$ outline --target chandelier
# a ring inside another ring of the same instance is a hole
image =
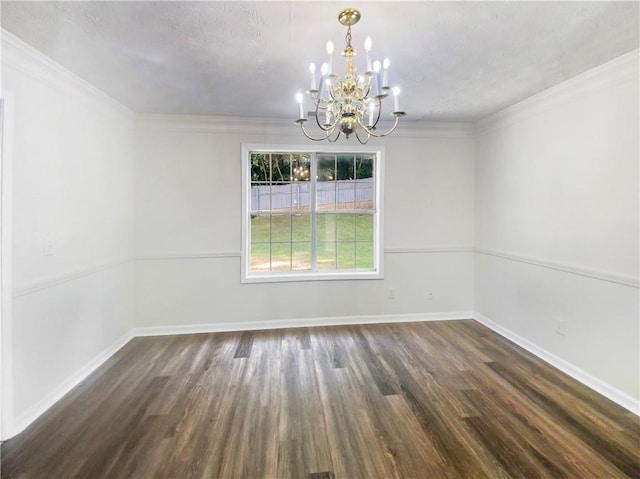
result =
[[[311,88],[306,93],[314,106],[314,111],[310,113],[320,131],[318,137],[311,136],[304,126],[308,120],[304,113],[303,94],[299,90],[296,96],[299,112],[297,123],[306,137],[312,140],[335,142],[343,133],[347,139],[353,133],[361,144],[366,144],[371,137],[383,137],[392,133],[396,128],[400,118],[407,114],[399,109],[399,87],[390,88],[388,82],[389,59],[385,58],[383,62],[371,60],[372,38],[367,37],[364,44],[366,65],[366,72],[362,75],[358,75],[354,59],[356,52],[351,44],[351,26],[360,21],[361,15],[357,9],[348,8],[339,13],[338,21],[348,28],[345,39],[346,45],[342,52],[346,63],[345,76],[341,77],[333,72],[333,57],[334,45],[330,40],[327,44],[327,61],[321,64],[319,84],[316,80],[316,66],[312,63],[309,68],[311,75]],[[395,122],[387,132],[378,132],[377,128],[382,112],[383,101],[388,97],[390,92],[393,93],[394,103],[391,115]]]

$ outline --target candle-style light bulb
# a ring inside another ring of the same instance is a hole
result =
[[[325,119],[325,125],[328,126],[331,124],[331,110],[328,109],[326,112]]]
[[[334,51],[334,44],[331,42],[333,41],[328,41],[326,45],[326,50],[328,55],[332,55]]]
[[[328,72],[328,65],[326,62],[321,64],[320,71],[321,75],[319,87],[318,98],[322,99],[325,93],[326,86],[327,80],[326,76]]]
[[[372,68],[370,56],[370,52],[372,47],[372,40],[370,36],[367,36],[364,44],[366,60],[366,71],[371,73],[372,69]]]
[[[390,60],[388,58],[384,58],[382,66],[383,66],[383,76],[382,87],[387,89],[389,88],[388,77],[388,69],[390,64]]]
[[[373,119],[375,108],[375,103],[373,102],[372,101],[369,105],[369,117],[368,126],[373,126]]]
[[[374,94],[377,98],[382,96],[380,76],[381,63],[377,60],[373,62],[373,78]]]
[[[396,87],[393,87],[392,91],[394,98],[394,112],[398,112],[400,111],[399,106],[399,97],[400,89],[398,86],[394,86]]]
[[[303,96],[301,91],[298,91],[295,97],[298,104],[299,110],[299,114],[298,118],[300,119],[304,119],[304,115],[303,106],[302,101],[303,103]]]
[[[329,67],[328,73],[331,74],[332,72],[332,64],[334,48],[334,44],[330,41],[328,41],[326,45],[326,49],[328,57],[328,69]]]
[[[310,90],[315,92],[316,88],[316,79],[315,75],[316,67],[314,63],[309,64],[309,68],[311,75],[311,86]]]

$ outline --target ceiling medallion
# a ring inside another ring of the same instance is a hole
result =
[[[354,59],[356,52],[351,43],[351,26],[356,24],[361,18],[360,12],[353,8],[348,8],[339,13],[338,21],[348,29],[345,38],[346,46],[342,51],[346,64],[344,78],[333,72],[333,57],[334,45],[330,40],[327,44],[327,61],[321,64],[319,84],[316,80],[316,64],[310,64],[311,80],[310,90],[305,92],[316,110],[309,113],[320,130],[320,137],[313,137],[306,131],[305,124],[308,120],[304,112],[303,94],[300,90],[296,96],[299,112],[297,122],[306,137],[312,140],[334,142],[343,134],[348,138],[353,133],[361,144],[366,144],[371,137],[383,137],[392,133],[396,128],[400,118],[407,114],[399,109],[399,87],[390,88],[388,80],[389,59],[385,58],[383,62],[371,60],[372,39],[368,36],[364,42],[366,69],[364,74],[358,75]],[[383,102],[392,91],[394,103],[391,115],[394,119],[394,125],[386,132],[378,132],[377,128],[381,115]]]

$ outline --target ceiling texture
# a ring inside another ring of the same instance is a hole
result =
[[[351,5],[361,10],[362,18],[352,31],[360,71],[364,68],[363,41],[368,34],[373,38],[373,58],[391,58],[390,83],[401,87],[401,107],[408,112],[407,121],[476,121],[561,82],[639,47],[639,2],[349,2],[323,2],[112,1],[41,2],[1,0],[1,27],[138,113],[200,115],[285,119],[294,119],[297,113],[294,94],[309,87],[309,64],[326,61],[325,43],[332,39],[339,53],[343,48],[346,29],[336,21],[340,10]],[[341,73],[344,65],[340,55],[334,55],[334,71]]]

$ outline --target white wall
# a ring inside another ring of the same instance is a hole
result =
[[[477,311],[481,320],[569,369],[623,404],[637,404],[638,398],[638,53],[593,71],[480,123],[476,137],[469,125],[400,125],[398,132],[386,140],[385,211],[385,280],[240,284],[241,212],[241,143],[306,144],[294,125],[253,120],[144,117],[139,118],[3,31],[2,90],[9,114],[3,169],[3,236],[10,261],[3,265],[3,304],[2,345],[4,438],[19,431],[134,334],[371,320],[372,315],[384,319],[468,317]],[[558,318],[567,322],[564,337],[553,333]],[[45,238],[51,243],[53,255],[42,255]]]
[[[475,267],[476,311],[507,333],[517,336],[539,352],[562,363],[583,379],[626,404],[636,406],[639,398],[640,352],[638,269],[639,263],[639,182],[638,55],[636,51],[553,88],[480,123],[477,139],[475,215],[477,259]],[[557,320],[566,321],[566,332],[562,336],[555,332]]]
[[[241,143],[306,145],[302,135],[292,121],[281,124],[235,120],[146,117],[138,125],[135,179],[136,189],[136,318],[140,327],[158,331],[159,327],[233,328],[255,327],[255,321],[302,320],[370,315],[420,315],[426,313],[462,313],[468,318],[473,306],[473,189],[474,139],[469,127],[431,127],[414,130],[399,128],[398,134],[385,140],[385,202],[384,206],[385,280],[340,281],[264,284],[240,284],[241,218]],[[394,289],[395,299],[388,299],[388,289]]]
[[[4,400],[3,407],[5,437],[17,432],[61,396],[78,378],[120,344],[132,328],[133,250],[133,117],[127,110],[4,31],[2,37],[2,94],[7,100],[11,126],[11,154],[4,158],[6,170],[11,170],[11,218],[4,218],[3,227],[11,229],[12,289],[12,314],[3,317]],[[45,242],[50,242],[52,255],[44,255]]]

